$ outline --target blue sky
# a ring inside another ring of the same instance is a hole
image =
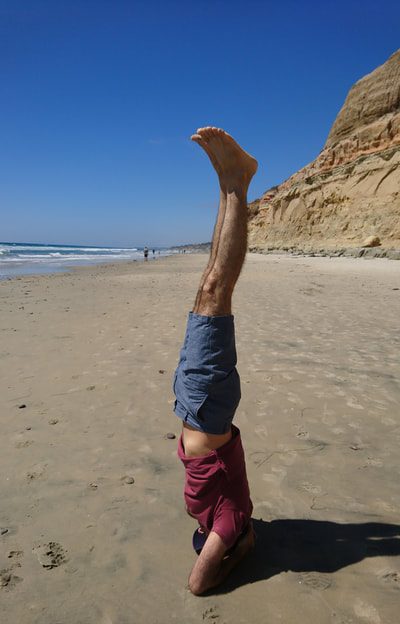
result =
[[[352,83],[384,62],[400,45],[400,2],[339,1],[171,1],[33,0],[29,2],[0,0],[0,84],[1,94],[0,211],[0,240],[105,245],[163,245],[210,240],[218,197],[216,177],[200,148],[187,139],[198,126],[214,125],[228,129],[261,164],[249,192],[249,200],[259,197],[267,188],[284,180],[318,154]]]

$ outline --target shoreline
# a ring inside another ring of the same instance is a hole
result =
[[[84,258],[79,261],[66,261],[61,264],[57,261],[52,263],[44,261],[39,263],[25,261],[21,260],[14,263],[0,261],[0,281],[20,276],[37,275],[42,275],[68,273],[81,267],[92,267],[105,266],[110,264],[114,264],[138,262],[139,263],[148,261],[149,262],[174,255],[178,255],[172,249],[167,252],[163,251],[162,253],[151,256],[146,261],[143,256],[134,258],[125,258],[121,259],[115,258],[96,260],[87,260]]]
[[[73,274],[74,272],[82,270],[92,270],[99,269],[103,270],[110,266],[116,266],[125,265],[130,266],[138,264],[138,265],[163,260],[167,258],[178,256],[180,254],[171,254],[167,255],[161,255],[146,261],[144,259],[122,260],[114,260],[107,262],[95,262],[83,264],[70,265],[49,270],[36,272],[32,269],[26,273],[20,273],[13,275],[0,275],[0,282],[8,281],[25,277],[35,277],[57,275]]]
[[[323,249],[311,251],[287,248],[288,249],[276,248],[271,248],[265,249],[256,247],[252,247],[247,253],[248,256],[263,256],[303,258],[326,258],[331,259],[335,258],[356,260],[360,259],[369,260],[400,260],[400,250],[392,249],[385,249],[377,247],[373,248],[341,248],[336,250],[328,249]],[[74,272],[95,270],[96,269],[105,270],[109,267],[122,267],[163,261],[168,258],[182,258],[194,255],[200,256],[204,255],[208,255],[210,250],[207,246],[202,244],[201,246],[196,245],[190,246],[181,246],[187,250],[187,254],[179,253],[172,253],[168,255],[161,255],[146,261],[142,259],[126,260],[115,260],[107,262],[84,264],[74,266],[72,265],[61,268],[40,272],[30,271],[26,273],[20,273],[13,275],[0,275],[0,283],[7,281],[24,278],[57,275],[73,274]]]

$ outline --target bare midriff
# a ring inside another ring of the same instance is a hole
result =
[[[227,443],[232,437],[232,431],[222,434],[210,434],[202,432],[184,423],[182,432],[184,449],[186,457],[198,457],[206,455],[210,452],[217,449]]]

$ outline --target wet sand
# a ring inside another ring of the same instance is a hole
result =
[[[237,345],[243,397],[235,421],[242,431],[253,501],[257,548],[217,594],[196,598],[184,587],[194,558],[190,540],[195,524],[182,510],[183,469],[176,456],[176,441],[165,434],[179,435],[180,423],[172,412],[171,380],[197,284],[207,256],[183,255],[160,260],[80,269],[68,274],[27,277],[0,282],[0,421],[0,621],[22,624],[155,624],[213,622],[220,624],[310,624],[398,624],[400,597],[400,406],[400,263],[396,261],[249,255],[235,295]]]

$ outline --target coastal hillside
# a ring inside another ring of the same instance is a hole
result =
[[[249,247],[254,250],[283,249],[297,248],[302,250],[333,249],[340,247],[356,247],[380,245],[385,248],[400,248],[400,49],[382,65],[353,85],[332,127],[324,147],[316,159],[278,186],[270,189],[259,199],[250,204],[249,227]]]

